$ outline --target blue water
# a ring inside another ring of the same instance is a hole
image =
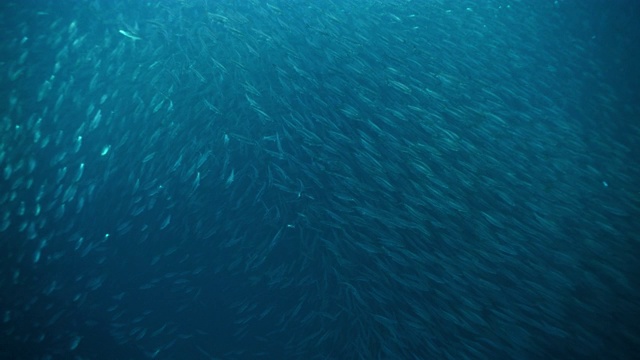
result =
[[[6,2],[0,5],[1,52],[0,127],[0,358],[17,359],[633,359],[640,345],[639,242],[639,98],[638,7],[635,2],[553,1],[503,3],[494,1],[222,1],[146,1]]]

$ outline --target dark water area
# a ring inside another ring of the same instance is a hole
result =
[[[259,1],[3,1],[0,15],[0,359],[634,359],[640,346],[640,163],[640,47],[639,5],[634,1]]]

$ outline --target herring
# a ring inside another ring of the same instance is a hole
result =
[[[127,31],[123,30],[119,30],[119,33],[133,40],[140,40],[143,39]]]

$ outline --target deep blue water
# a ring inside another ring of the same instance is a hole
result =
[[[256,1],[97,1],[4,2],[0,7],[0,141],[0,358],[15,359],[633,359],[640,345],[639,188],[640,126],[638,5],[632,1]]]

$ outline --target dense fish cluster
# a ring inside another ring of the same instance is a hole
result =
[[[612,359],[628,358],[640,345],[640,287],[638,210],[640,205],[638,104],[626,104],[602,71],[603,59],[592,57],[599,42],[589,33],[573,32],[564,19],[589,15],[586,7],[569,10],[566,2],[528,2],[424,1],[107,1],[93,0],[23,6],[21,2],[2,4],[0,66],[0,356],[15,359]]]

